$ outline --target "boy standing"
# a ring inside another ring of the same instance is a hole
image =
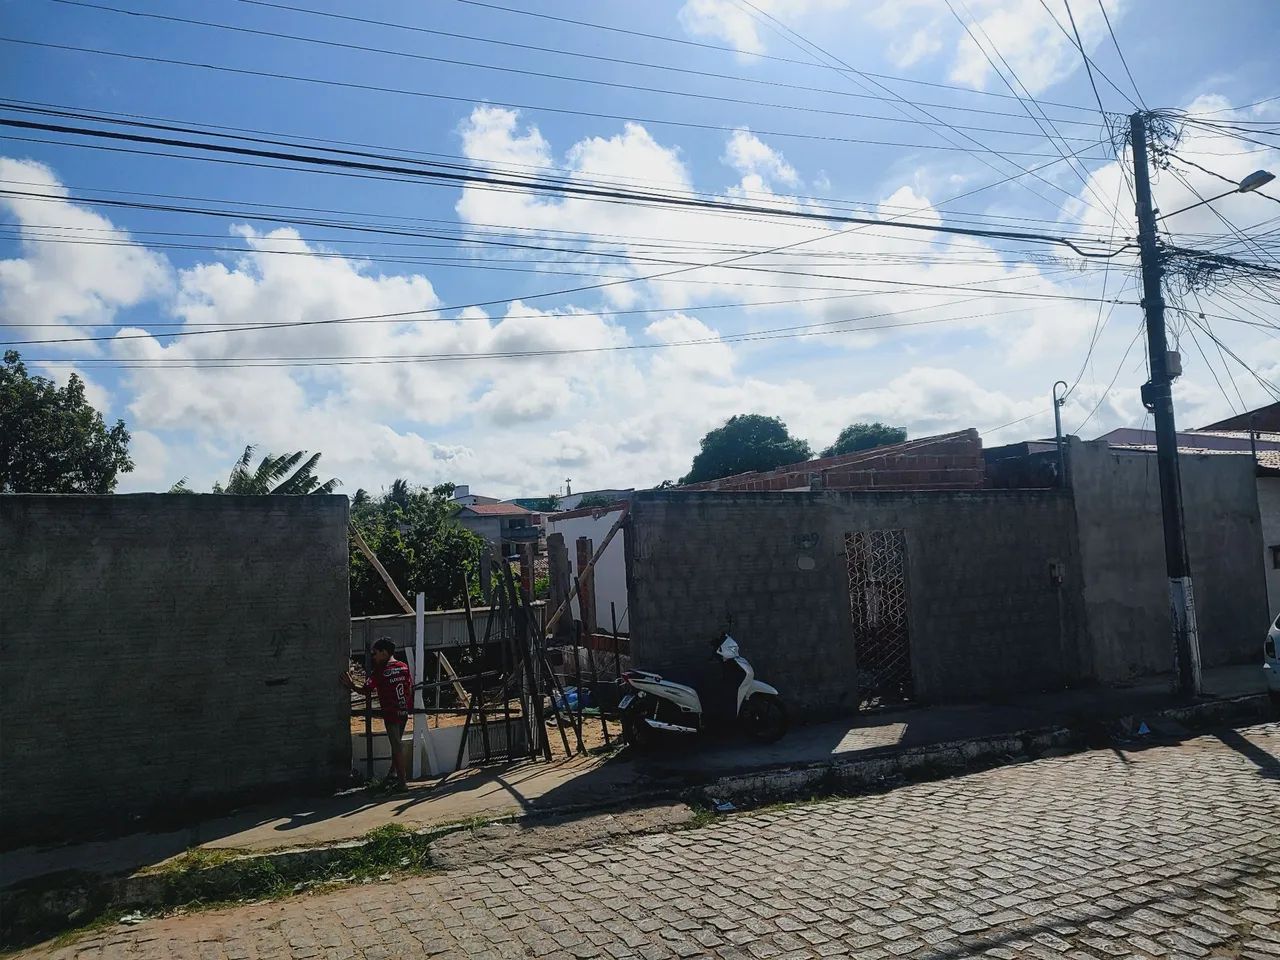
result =
[[[373,644],[371,654],[373,672],[362,686],[357,686],[349,671],[341,677],[342,684],[351,691],[377,695],[386,731],[391,744],[391,768],[382,782],[382,788],[397,792],[407,789],[401,740],[409,716],[412,710],[413,694],[413,681],[408,665],[394,658],[395,645],[389,637],[381,637]]]

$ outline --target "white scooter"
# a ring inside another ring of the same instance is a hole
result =
[[[619,703],[624,741],[640,749],[651,746],[660,733],[695,734],[705,731],[705,719],[701,696],[693,687],[668,680],[655,673],[632,670],[624,673],[619,681],[625,692]],[[749,662],[739,654],[739,645],[727,632],[715,642],[715,655],[726,666],[733,664],[743,674],[737,687],[734,714],[739,725],[748,736],[760,742],[773,742],[784,735],[789,726],[786,711],[776,688],[757,679]]]

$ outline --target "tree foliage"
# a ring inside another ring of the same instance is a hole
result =
[[[121,419],[108,429],[100,413],[86,401],[83,381],[72,372],[65,387],[59,388],[48,378],[29,375],[17,352],[6,350],[0,370],[0,492],[90,493],[103,494],[114,491],[118,474],[131,471],[134,465],[128,454],[129,433]]]
[[[584,495],[577,504],[577,509],[606,507],[612,505],[614,498],[598,493]]]
[[[707,433],[701,441],[699,453],[693,459],[690,472],[680,479],[681,484],[693,483],[726,477],[746,472],[770,470],[781,465],[803,461],[812,457],[812,451],[806,440],[792,437],[782,419],[754,414],[732,416],[725,424]]]
[[[478,595],[478,561],[485,542],[456,522],[457,505],[451,501],[454,485],[445,484],[429,488],[417,487],[398,479],[381,496],[352,502],[351,519],[400,590],[411,600],[416,593],[424,592],[427,609],[447,609],[462,606],[464,581],[474,598]],[[403,612],[388,589],[360,551],[353,544],[350,556],[350,592],[353,616]]]
[[[315,472],[322,454],[317,452],[308,457],[305,450],[283,455],[266,454],[256,468],[250,467],[255,449],[248,444],[232,469],[226,484],[214,483],[213,493],[258,495],[265,494],[287,494],[298,495],[331,493],[342,482],[335,477],[321,483]],[[178,487],[184,485],[184,481],[179,481]]]
[[[560,499],[556,494],[551,494],[536,500],[532,503],[530,508],[533,512],[542,513],[550,513],[555,512],[559,509]]]
[[[892,427],[877,421],[873,423],[858,422],[847,426],[842,430],[833,444],[822,451],[822,458],[855,452],[881,446],[904,442],[907,438],[907,430],[902,427]]]

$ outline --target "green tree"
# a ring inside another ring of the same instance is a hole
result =
[[[583,496],[578,503],[577,508],[594,508],[611,506],[615,499],[599,493],[594,493]]]
[[[250,468],[255,448],[248,444],[232,469],[226,484],[214,483],[213,492],[223,494],[289,494],[298,495],[331,493],[342,482],[335,477],[320,483],[315,471],[322,455],[317,452],[307,458],[306,451],[297,451],[291,454],[266,454],[256,468]],[[185,486],[185,478],[174,487]]]
[[[811,458],[812,452],[808,443],[802,439],[792,437],[782,419],[754,414],[732,416],[725,424],[707,433],[701,441],[699,453],[693,459],[690,471],[679,482],[683,484],[701,482],[747,472],[769,470],[781,465],[798,462]]]
[[[555,493],[533,501],[530,509],[539,513],[549,513],[557,511],[559,508],[560,499]]]
[[[474,599],[478,596],[478,559],[485,542],[456,522],[457,504],[451,502],[454,485],[444,484],[429,488],[411,486],[407,481],[397,480],[379,497],[352,504],[351,519],[401,591],[411,599],[418,592],[424,593],[427,609],[455,608],[462,605],[464,584]],[[352,615],[369,615],[402,612],[379,576],[354,545],[350,555],[350,592]]]
[[[129,433],[121,419],[108,429],[100,413],[86,401],[83,381],[73,372],[64,388],[58,388],[50,379],[29,375],[17,352],[6,350],[0,370],[0,492],[88,493],[103,494],[114,491],[118,474],[131,471],[134,465],[128,454]]]
[[[859,451],[881,446],[904,442],[907,438],[907,430],[902,427],[892,427],[878,421],[873,423],[860,422],[849,425],[842,430],[833,444],[822,451],[821,456],[825,458]]]

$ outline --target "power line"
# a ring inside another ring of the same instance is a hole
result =
[[[881,226],[953,235],[1018,240],[1067,246],[1081,256],[1099,258],[1114,256],[1133,245],[1127,245],[1109,253],[1086,251],[1069,238],[1025,232],[984,230],[807,211],[791,211],[760,206],[688,199],[675,196],[616,190],[602,190],[534,178],[520,179],[371,162],[360,160],[264,149],[233,144],[214,143],[14,119],[0,117],[0,126],[5,126],[136,143],[210,151],[215,153],[246,156],[354,170],[395,173],[455,184],[468,183],[496,185],[531,191],[690,208],[777,216],[826,222]],[[100,202],[119,204],[118,200]]]
[[[1114,205],[1108,212],[1104,198],[1100,196],[1088,179],[1068,158],[1066,140],[1049,119],[1034,97],[982,26],[963,1],[959,0],[965,9],[1021,90],[1025,97],[1019,97],[1018,102],[1048,141],[1063,158],[1084,187],[1099,203],[1099,209],[1110,213],[1113,223],[1119,217]],[[1017,91],[992,60],[986,49],[978,40],[967,23],[958,16],[950,0],[946,0],[947,7],[985,58],[992,69],[1010,91],[1017,97]],[[1028,101],[1036,107],[1064,145],[1060,148],[1028,105]],[[1104,129],[1106,125],[1106,116],[1104,111],[1102,116]]]
[[[1230,106],[1208,111],[1204,111],[1204,115],[1212,115],[1225,112],[1237,112],[1249,109],[1279,100],[1280,100],[1280,95],[1269,97],[1245,104],[1237,106]]]
[[[776,104],[667,88],[662,88],[583,77],[417,53],[185,17],[131,10],[86,0],[49,0],[56,3],[130,16],[223,30],[429,62],[629,90],[713,101],[784,109],[901,123],[920,121],[828,110],[791,104]],[[588,54],[516,43],[509,43],[442,31],[278,4],[260,4],[312,15],[399,28],[457,39],[491,42],[564,56],[581,56],[610,63],[639,66],[681,73],[861,99],[884,100],[878,97],[746,77]],[[999,116],[1017,116],[1012,114],[937,103],[938,107]],[[1035,136],[1027,131],[990,130],[986,128],[973,128],[1012,135]],[[1063,119],[1067,123],[1095,126],[1092,121]]]
[[[483,307],[509,303],[519,300],[543,299],[602,289],[622,284],[665,278],[703,268],[697,265],[650,275],[613,280],[603,283],[589,284],[515,297],[495,299],[452,308]],[[441,313],[444,309],[439,308],[432,310],[408,311],[355,318],[331,318],[319,321],[293,321],[288,326],[306,326],[355,320],[378,319],[394,316],[419,316],[424,313]],[[943,201],[944,204],[972,196],[1016,179],[1023,174],[1013,174],[1004,177],[1000,180],[963,192]],[[859,230],[864,227],[851,227],[830,235],[780,245],[769,252],[792,249],[817,239],[828,239]],[[197,330],[172,333],[168,336],[190,336],[219,332],[215,330]],[[754,254],[747,254],[711,265],[718,266],[748,258]],[[78,342],[107,339],[102,337],[78,338]],[[139,338],[146,335],[122,335],[127,338]],[[284,325],[276,324],[265,326],[279,328]],[[77,342],[68,338],[60,342]],[[253,329],[242,326],[236,329]],[[901,215],[890,219],[896,221]]]
[[[894,288],[905,287],[915,290],[942,290],[967,289],[995,296],[1012,296],[1018,299],[1055,300],[1094,302],[1094,298],[1084,298],[1061,294],[1037,293],[1016,294],[998,289],[974,287],[969,284],[934,284],[878,278],[855,277],[838,274],[791,270],[772,265],[748,265],[731,264],[714,268],[772,275],[843,281],[847,283],[887,285]],[[486,261],[453,264],[428,259],[387,262],[425,263],[441,266],[454,266],[472,269],[501,269]],[[634,257],[634,262],[688,266],[714,266],[692,261],[651,257]],[[59,242],[87,245],[116,246],[134,246],[125,242],[58,240],[54,238],[27,238],[35,242]],[[304,253],[236,248],[215,248],[230,252],[273,255],[309,255]],[[538,269],[537,273],[590,277],[598,279],[623,279],[615,275],[605,275]],[[210,249],[202,245],[154,244],[159,249]],[[885,293],[898,292],[894,290],[880,290],[871,292]],[[345,256],[333,255],[318,254],[320,258]],[[559,263],[564,261],[528,261],[535,263],[548,262]],[[1003,282],[1004,278],[995,278],[995,282]]]
[[[1280,388],[1268,381],[1260,375],[1246,362],[1220,340],[1206,324],[1201,323],[1197,317],[1188,312],[1188,320],[1202,331],[1214,342],[1239,364],[1276,400],[1280,400]]]
[[[486,159],[337,140],[330,137],[317,137],[197,122],[183,126],[175,126],[167,129],[193,129],[203,135],[221,135],[225,132],[261,136],[286,145],[311,148],[318,143],[321,149],[328,149],[328,145],[363,148],[378,151],[368,155],[387,159],[399,154],[413,154],[405,162],[417,162],[412,156],[429,156],[464,161],[464,164],[441,164],[444,168],[506,172],[503,168],[525,169],[540,174],[546,172],[558,174],[563,179],[604,188],[633,183],[675,186],[688,196],[718,199],[723,195],[689,188],[688,184],[631,177],[622,177],[612,180],[585,176],[581,171],[557,167],[494,162]],[[50,104],[24,104],[0,99],[0,109],[93,120],[106,123],[140,121],[152,121],[159,124],[180,125],[181,121],[171,118],[93,110]],[[788,194],[782,199],[820,204],[839,210],[903,210],[916,211],[921,208],[876,201],[858,201],[845,198],[795,194]],[[1030,217],[947,209],[947,217],[961,221],[988,223],[1029,223],[1057,226],[1061,223],[1059,218]],[[585,231],[560,231],[550,228],[538,228],[543,232],[564,232],[580,234]],[[109,192],[132,193],[102,188],[81,188]],[[936,205],[941,208],[952,201],[945,200]],[[194,199],[189,197],[167,197],[171,199]],[[1041,170],[1052,164],[1047,164],[1033,169]],[[761,196],[777,197],[772,192]],[[454,222],[437,220],[427,222]]]
[[[1110,21],[1103,0],[1098,0],[1098,4],[1119,58],[1125,70],[1126,74],[1143,109],[1147,109],[1145,102],[1138,88]],[[1095,87],[1095,97],[1097,92]]]
[[[518,164],[498,164],[482,159],[333,140],[245,128],[177,121],[170,118],[150,117],[52,105],[28,104],[0,99],[0,108],[16,112],[191,134],[335,153],[339,155],[409,164],[424,164],[426,168],[502,174],[553,183],[569,183],[606,190],[623,188],[629,182],[675,185],[682,196],[721,202],[721,195],[692,189],[686,184],[626,177],[619,182],[584,176],[580,171]],[[891,209],[894,205],[853,201],[837,198],[787,193],[782,199],[822,204],[830,209],[855,210],[873,207]],[[992,217],[984,214],[948,211],[953,219],[989,222],[997,220],[1058,225],[1058,219],[1023,217]],[[440,157],[464,161],[459,163],[418,160],[410,155]],[[504,166],[533,170],[533,174],[503,171]],[[335,149],[339,147],[361,147],[376,151]],[[558,177],[548,177],[538,171],[554,172]],[[775,193],[759,194],[775,199]],[[532,181],[525,179],[517,181],[522,185]]]
[[[1121,358],[1115,373],[1107,387],[1085,419],[1072,431],[1072,435],[1079,435],[1081,431],[1093,417],[1109,395],[1115,384],[1133,347],[1141,336],[1145,329],[1145,320],[1139,323],[1138,328]]]
[[[791,306],[809,303],[856,299],[868,296],[867,292],[852,292],[821,296],[721,303],[701,304],[694,308],[697,312],[726,309],[737,309],[764,306]],[[673,312],[671,306],[659,306],[601,311],[577,311],[563,315],[565,319],[621,317]],[[221,331],[233,332],[239,327],[220,321],[153,321],[148,323],[148,327],[217,327]],[[34,323],[4,323],[4,327],[19,328],[42,327],[100,327],[108,325],[100,322],[55,322]],[[505,313],[501,319],[543,319],[548,316],[545,312],[529,313]],[[405,321],[397,318],[379,318],[363,321],[350,321],[354,323],[400,323]],[[441,322],[453,322],[445,318],[439,318]],[[956,303],[979,298],[966,298]]]
[[[776,32],[781,31],[787,41],[801,49],[810,48],[830,60],[845,67],[865,80],[870,79],[868,75],[806,38],[769,13],[763,11],[749,0],[737,0],[738,4],[749,9],[753,18],[766,20]],[[1011,153],[991,150],[983,143],[967,133],[952,126],[947,125],[961,137],[976,145],[982,152],[994,152],[1002,159],[1016,168],[1025,171],[1017,162],[1010,159]],[[939,119],[920,105],[908,100],[878,81],[870,80],[874,85],[935,122]],[[1057,184],[1030,171],[1026,171],[1042,183],[1066,195],[1074,197]],[[970,149],[960,148],[974,156],[987,167],[997,172],[1001,172],[994,163]],[[1020,183],[1022,187],[1044,202],[1051,202],[1025,183]],[[953,140],[938,130],[934,130],[935,134],[954,146],[959,147]],[[846,78],[866,89],[865,85],[851,77]],[[898,110],[907,116],[906,110],[899,106]]]
[[[1093,69],[1122,97],[1132,105],[1135,110],[1139,109],[1138,104],[1116,85],[1104,71],[1081,49],[1082,55],[1091,64]],[[1044,0],[1039,0],[1041,5],[1059,29],[1074,46],[1074,39],[1058,19]]]
[[[128,237],[112,238],[69,237],[58,233],[32,235],[24,231],[35,229],[58,230],[62,227],[40,228],[29,224],[16,230],[0,226],[0,230],[10,231],[2,235],[25,242],[85,246],[113,246],[133,248],[189,250],[232,253],[241,255],[298,256],[319,259],[353,260],[362,263],[419,264],[470,269],[494,269],[495,261],[505,263],[607,266],[617,266],[617,260],[639,263],[691,263],[695,261],[618,253],[585,251],[569,254],[587,259],[513,257],[499,258],[488,256],[479,261],[473,256],[419,256],[407,255],[382,256],[362,251],[329,251],[310,249],[274,249],[260,245],[263,240],[278,240],[282,242],[327,243],[313,238],[254,238],[251,246],[240,246],[148,240],[141,243]],[[753,269],[766,273],[793,274],[781,268],[788,267],[810,271],[825,268],[829,262],[883,266],[991,267],[990,259],[965,259],[942,256],[915,255],[887,256],[852,254],[826,257],[816,262],[757,263]],[[1078,275],[1087,272],[1080,267],[1062,267],[1056,270],[1040,270],[1037,276],[1044,277],[1065,272]],[[175,232],[157,231],[138,231],[138,235],[156,234],[181,235]],[[806,272],[798,275],[837,279],[826,275]],[[860,278],[846,278],[855,282],[882,282]],[[591,257],[616,258],[603,261]],[[448,243],[427,246],[453,246]],[[723,252],[754,252],[740,250]]]
[[[959,316],[858,327],[838,330],[829,328],[838,324],[914,312],[922,307],[859,318],[848,318],[739,334],[646,344],[618,344],[596,347],[457,353],[445,354],[243,358],[89,358],[55,359],[33,358],[30,363],[107,364],[119,369],[212,369],[268,367],[345,366],[506,359],[522,359],[707,345],[873,332],[881,330],[939,324],[1023,313],[1025,309],[988,312]]]
[[[516,15],[545,20],[582,28],[587,28],[681,45],[713,50],[741,57],[742,51],[732,47],[658,34],[644,32],[576,18],[572,19],[478,0],[453,0],[456,2]],[[961,92],[971,94],[1007,99],[1007,95],[949,84],[865,71],[855,71],[847,67],[845,69],[863,76]],[[752,53],[752,58],[818,68],[840,73],[845,72],[828,64],[765,53]],[[1092,108],[1060,102],[1045,101],[1053,106],[1091,112]],[[260,0],[239,0],[244,3],[267,5]]]
[[[1091,63],[1083,46],[1075,19],[1068,0],[1063,0],[1073,32],[1075,44],[1081,54],[1086,70],[1087,76],[1098,106],[1099,111],[1105,125],[1106,122],[1106,111],[1102,104],[1093,75]]]
[[[143,62],[172,65],[239,75],[406,96],[458,103],[475,104],[475,98],[449,95],[420,90],[244,68],[165,57],[149,56],[102,49],[0,36],[0,42]],[[740,127],[649,117],[640,117],[510,101],[486,99],[485,104],[519,110],[655,125],[726,132],[734,132]],[[939,146],[785,131],[757,129],[752,132],[768,136],[815,141],[898,147],[910,149],[949,149]],[[1009,156],[1044,158],[1044,154],[1026,152],[1006,151]]]

